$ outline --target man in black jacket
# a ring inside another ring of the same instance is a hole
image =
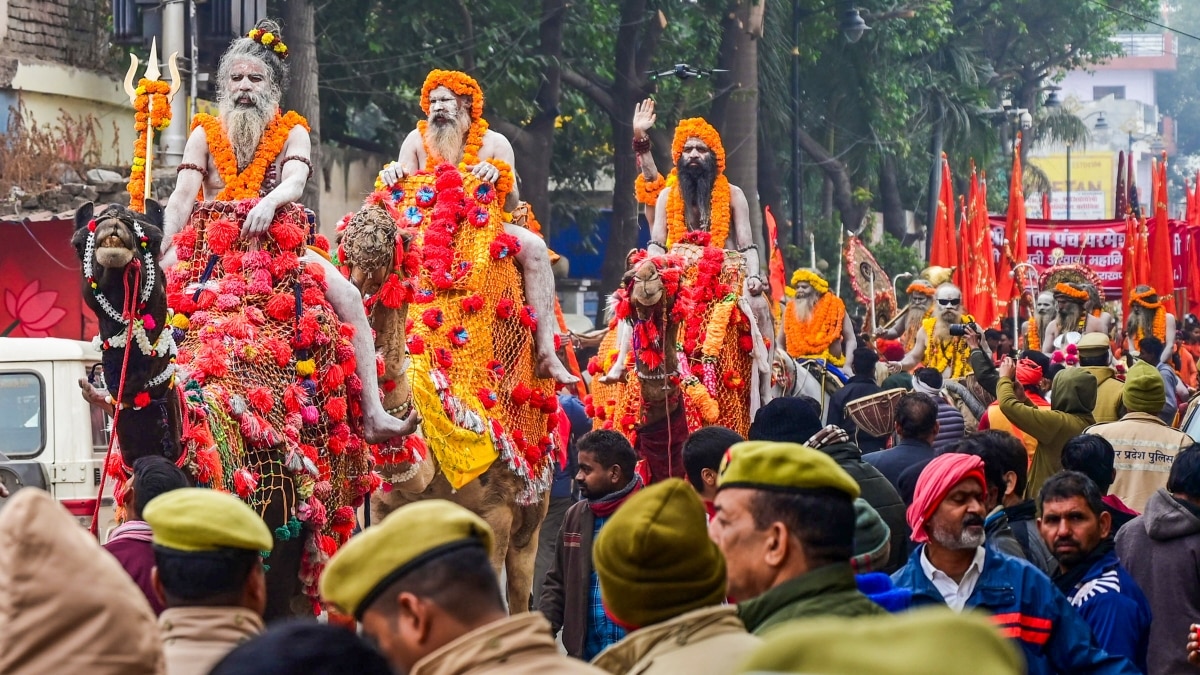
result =
[[[748,432],[749,440],[799,443],[820,450],[828,455],[859,484],[862,497],[877,511],[891,531],[891,551],[886,568],[880,571],[892,572],[902,566],[906,557],[908,530],[903,503],[895,489],[881,473],[863,460],[861,450],[845,436],[845,431],[831,425],[822,429],[820,409],[816,401],[807,397],[787,397],[774,399],[759,410]]]
[[[827,419],[828,424],[839,426],[846,431],[852,441],[856,443],[865,455],[886,448],[887,436],[875,437],[860,430],[855,422],[844,413],[847,404],[882,391],[875,379],[878,354],[872,349],[860,347],[853,352],[851,360],[851,367],[853,375],[845,385],[830,398]]]

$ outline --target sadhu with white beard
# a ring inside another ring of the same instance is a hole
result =
[[[852,325],[842,300],[830,291],[828,282],[813,270],[799,269],[793,275],[791,282],[796,293],[783,310],[783,321],[777,340],[778,346],[794,359],[821,359],[834,366],[844,365],[847,354],[851,354],[858,346]]]
[[[458,166],[482,181],[497,186],[504,184],[507,195],[503,208],[508,213],[519,205],[519,193],[515,178],[515,157],[513,148],[505,136],[488,128],[482,116],[484,101],[482,89],[472,77],[458,71],[432,70],[422,86],[422,106],[427,115],[404,140],[397,159],[384,167],[378,176],[383,185],[392,186],[422,169],[431,170],[444,163]],[[522,272],[524,297],[539,317],[554,317],[554,279],[547,246],[537,234],[516,224],[506,223],[503,230],[520,243],[513,255]],[[574,383],[578,379],[566,369],[556,355],[553,320],[536,321],[534,334],[537,375],[566,384]]]
[[[1106,333],[1106,322],[1102,317],[1091,314],[1086,310],[1092,299],[1087,287],[1081,284],[1063,282],[1055,285],[1053,292],[1056,308],[1056,316],[1046,328],[1041,348],[1044,353],[1051,354],[1056,350],[1065,347],[1064,340],[1059,340],[1060,336],[1070,336],[1076,342],[1084,333]]]
[[[1022,349],[1041,351],[1044,337],[1048,326],[1055,319],[1055,308],[1054,295],[1052,291],[1047,290],[1039,293],[1035,300],[1034,313],[1021,327]]]
[[[899,339],[906,350],[912,350],[924,319],[932,315],[935,290],[933,283],[925,279],[917,279],[908,286],[907,293],[909,302],[900,318],[891,327],[878,329],[875,335],[888,339]]]
[[[1130,303],[1130,315],[1126,323],[1126,344],[1130,354],[1139,354],[1139,344],[1142,338],[1152,336],[1158,338],[1164,345],[1161,362],[1169,363],[1174,353],[1177,325],[1175,316],[1167,312],[1154,288],[1146,285],[1136,287]]]
[[[218,118],[197,114],[178,169],[178,180],[164,212],[164,253],[159,261],[164,270],[172,268],[179,259],[175,238],[189,221],[201,189],[204,199],[225,202],[261,198],[245,215],[241,235],[263,242],[278,210],[299,199],[312,172],[310,139],[306,121],[294,112],[282,113],[279,106],[288,75],[286,51],[277,22],[263,19],[248,35],[234,40],[220,59],[217,76]],[[415,414],[402,421],[386,413],[380,401],[375,365],[375,350],[359,292],[324,257],[308,252],[301,260],[323,266],[328,287],[324,295],[341,320],[354,325],[355,372],[363,384],[360,397],[366,441],[374,443],[411,433],[416,427]],[[196,260],[190,265],[204,267],[207,260]],[[194,250],[201,254],[203,246],[194,246]]]
[[[952,336],[949,329],[952,324],[972,323],[974,319],[962,311],[962,292],[955,284],[945,283],[938,287],[935,296],[936,305],[932,316],[923,320],[922,329],[917,335],[915,344],[902,361],[889,363],[889,367],[893,372],[901,370],[909,371],[920,364],[939,370],[944,378],[957,379],[974,373],[969,361],[971,349],[964,336]]]

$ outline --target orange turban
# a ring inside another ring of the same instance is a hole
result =
[[[472,98],[471,120],[478,120],[482,114],[484,102],[483,92],[476,80],[463,72],[434,69],[430,72],[423,85],[421,95],[421,107],[424,113],[428,116],[430,93],[440,86],[444,86],[452,91],[455,95],[468,97]]]
[[[725,151],[717,130],[702,118],[689,118],[680,121],[676,129],[672,144],[672,161],[677,164],[682,154],[683,148],[689,138],[699,138],[714,153],[718,175],[723,174],[725,167]]]

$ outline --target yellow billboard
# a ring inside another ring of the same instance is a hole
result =
[[[1115,155],[1111,152],[1071,152],[1070,188],[1071,220],[1101,220],[1113,218],[1115,190]],[[1037,166],[1050,180],[1052,188],[1050,217],[1059,220],[1067,218],[1067,154],[1058,154],[1028,158],[1028,163]],[[1047,217],[1042,212],[1042,198],[1039,193],[1027,194],[1027,212],[1030,217]]]

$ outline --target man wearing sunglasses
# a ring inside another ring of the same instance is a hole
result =
[[[951,325],[971,324],[964,327],[966,331],[978,331],[971,318],[963,313],[962,291],[954,284],[944,283],[936,289],[933,315],[924,320],[913,347],[900,362],[889,362],[889,368],[894,372],[901,370],[909,371],[921,363],[941,372],[944,378],[956,379],[973,373],[969,360],[971,348],[964,336],[965,331],[952,334]]]

